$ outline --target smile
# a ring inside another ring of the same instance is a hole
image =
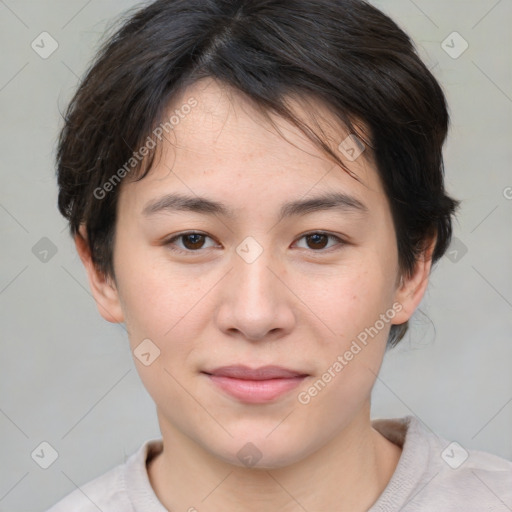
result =
[[[243,366],[226,366],[207,372],[203,372],[209,379],[212,384],[227,394],[244,403],[267,403],[276,399],[289,392],[301,384],[308,375],[303,373],[275,366],[269,366],[253,369]]]

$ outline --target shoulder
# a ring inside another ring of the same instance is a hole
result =
[[[472,449],[466,449],[456,442],[449,442],[445,440],[441,445],[440,460],[432,466],[439,469],[439,474],[434,476],[433,487],[437,492],[452,497],[457,496],[465,501],[468,512],[480,510],[484,507],[488,510],[511,510],[512,504],[512,462],[508,460],[486,452]]]
[[[431,481],[425,490],[424,501],[434,503],[441,508],[455,509],[456,505],[466,512],[481,512],[482,510],[506,512],[512,510],[512,462],[489,453],[476,450],[467,450],[455,442],[450,442],[440,451],[433,454],[439,459],[432,463],[431,475]]]
[[[115,512],[123,507],[123,510],[130,511],[129,502],[127,502],[126,489],[124,482],[124,465],[119,465],[104,474],[85,484],[77,488],[53,506],[46,512],[66,512],[70,511],[79,512],[97,512],[98,510]]]
[[[141,486],[146,492],[147,482],[146,461],[148,454],[159,450],[161,445],[160,440],[151,440],[143,443],[136,453],[132,454],[125,463],[117,466],[102,475],[75,489],[45,512],[99,512],[132,512],[134,508],[132,498],[134,487]]]
[[[427,428],[416,419],[410,419],[411,439],[418,443],[425,443],[428,447],[429,462],[428,466],[438,473],[438,485],[453,489],[460,488],[466,490],[470,484],[482,490],[487,487],[499,490],[508,498],[512,499],[512,461],[506,459],[490,453],[474,449],[466,448],[456,441],[451,441]]]
[[[386,437],[402,447],[402,453],[398,466],[382,497],[373,511],[388,510],[383,506],[391,503],[411,512],[432,510],[434,507],[440,510],[464,510],[464,512],[480,512],[484,510],[505,512],[512,510],[512,462],[508,460],[486,452],[466,448],[456,441],[450,441],[434,432],[412,415],[408,417],[374,421],[372,425]]]

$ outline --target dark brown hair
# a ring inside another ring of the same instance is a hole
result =
[[[98,270],[114,279],[113,250],[119,187],[109,186],[113,178],[127,175],[119,172],[148,139],[155,140],[155,130],[162,122],[172,100],[189,85],[203,77],[212,77],[241,93],[264,113],[272,112],[290,120],[346,170],[343,159],[288,107],[287,98],[310,98],[323,103],[351,133],[358,133],[370,150],[389,200],[395,226],[401,275],[410,275],[417,259],[433,236],[437,238],[432,258],[434,263],[446,252],[452,233],[451,217],[459,203],[444,192],[442,147],[447,133],[449,118],[444,94],[438,83],[419,57],[409,37],[388,17],[365,1],[355,0],[157,0],[127,16],[120,27],[102,46],[66,111],[57,150],[58,204],[60,212],[68,219],[72,236],[84,223],[93,261]],[[141,179],[150,171],[154,156],[153,152],[130,172],[130,178]],[[391,328],[388,344],[393,347],[407,331],[407,323]]]

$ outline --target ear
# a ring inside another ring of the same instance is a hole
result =
[[[74,238],[76,249],[85,268],[88,276],[89,285],[99,311],[103,318],[108,321],[114,323],[120,323],[124,322],[124,317],[121,306],[117,289],[113,279],[107,277],[97,269],[93,263],[86,233],[85,225],[82,225]]]
[[[432,262],[432,256],[435,246],[437,238],[434,236],[428,243],[426,247],[416,262],[412,275],[408,277],[403,276],[395,293],[395,301],[401,305],[402,309],[397,313],[393,319],[392,324],[402,324],[409,320],[420,303],[425,293],[429,280]]]

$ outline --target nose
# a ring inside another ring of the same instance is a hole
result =
[[[216,314],[216,321],[219,328],[225,333],[232,336],[237,335],[251,341],[280,338],[291,332],[296,322],[294,307],[294,296],[286,280],[286,274],[279,263],[269,257],[270,251],[264,251],[257,259],[249,263],[235,253],[233,259],[233,268],[225,278],[226,282]]]

